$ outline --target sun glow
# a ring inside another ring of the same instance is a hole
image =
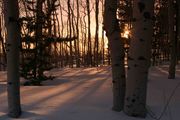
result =
[[[125,24],[124,29],[122,34],[121,32],[121,36],[124,38],[127,38],[127,40],[130,36],[130,32],[128,24]]]
[[[129,38],[130,32],[129,30],[125,30],[122,34],[122,37],[125,38]]]

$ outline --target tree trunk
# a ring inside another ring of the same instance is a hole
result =
[[[42,34],[42,25],[43,17],[42,19],[43,15],[42,6],[43,0],[37,0],[36,3],[36,22],[35,37],[36,41],[35,46],[36,52],[35,50],[34,65],[35,63],[34,67],[33,72],[34,79],[37,79],[38,76],[42,76],[43,73],[40,67],[42,67],[42,65],[37,65],[39,64],[39,60],[42,59],[42,38],[41,40]]]
[[[0,58],[1,56],[1,63],[2,69],[0,70],[5,70],[6,69],[7,59],[5,46],[4,42],[4,38],[2,32],[2,28],[3,30],[2,26],[3,22],[1,21],[3,21],[1,17],[0,20],[0,42],[2,49],[0,50],[2,50],[0,54],[1,54]]]
[[[66,33],[69,35],[69,38],[73,37],[72,36],[72,23],[70,22],[72,22],[71,18],[72,20],[71,13],[71,6],[70,2],[72,1],[68,0],[67,2],[68,10],[68,20],[69,28],[69,32]],[[69,44],[70,44],[69,51],[70,54],[69,59],[69,67],[73,68],[73,58],[72,51],[73,53],[72,48],[72,41],[70,41]]]
[[[132,40],[130,44],[129,59],[129,66],[127,75],[126,90],[125,103],[124,110],[126,114],[131,116],[138,117],[145,117],[146,115],[146,93],[147,87],[148,73],[148,69],[150,65],[151,44],[153,33],[153,20],[152,22],[153,11],[154,1],[152,0],[136,0],[135,2],[134,0],[133,11],[133,20],[134,20],[132,24]]]
[[[95,9],[96,7],[95,12],[96,26],[95,34],[95,38],[94,51],[94,65],[97,66],[98,66],[99,62],[99,0],[96,0],[95,3],[95,7],[96,5]]]
[[[125,90],[125,78],[124,59],[124,46],[123,41],[120,40],[120,31],[118,22],[116,17],[117,5],[117,0],[105,0],[105,4],[104,23],[104,27],[109,41],[111,57],[112,61],[112,67],[113,91],[113,110],[117,111],[121,111],[123,109]]]
[[[77,18],[76,29],[77,35],[77,39],[76,50],[77,48],[76,57],[76,61],[77,67],[80,67],[80,49],[79,51],[80,47],[79,49],[80,45],[80,41],[79,30],[79,23],[80,15],[79,4],[79,0],[76,0],[77,9],[76,13],[77,11]]]
[[[105,45],[104,34],[104,30],[102,25],[102,64],[105,65]],[[104,0],[101,1],[102,5],[102,18],[104,15]]]
[[[4,0],[4,6],[5,22],[7,30],[7,79],[8,101],[8,108],[9,116],[15,118],[19,117],[21,115],[20,96],[20,89],[19,70],[19,57],[20,39],[20,27],[18,22],[19,16],[19,11],[18,0]]]
[[[91,23],[90,18],[91,20],[90,15],[90,4],[89,0],[86,0],[87,11],[88,21],[88,59],[87,63],[88,61],[88,66],[90,66],[91,65],[92,67],[92,52],[91,39]]]
[[[175,79],[176,61],[177,57],[177,39],[176,35],[177,31],[175,26],[176,24],[176,20],[175,20],[176,18],[174,17],[176,13],[175,6],[175,4],[173,0],[168,0],[168,17],[169,29],[169,33],[168,35],[170,43],[170,52],[171,50],[170,54],[171,54],[170,60],[169,73],[168,78],[171,79]]]
[[[180,58],[180,1],[178,0],[177,1],[177,21],[178,21],[177,25],[177,29],[178,33],[177,31],[178,35],[177,46],[177,62],[179,62]]]

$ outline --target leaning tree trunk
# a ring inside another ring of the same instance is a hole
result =
[[[105,0],[105,4],[104,23],[104,27],[106,31],[107,36],[109,41],[111,57],[112,61],[112,70],[113,88],[113,110],[117,111],[121,111],[123,108],[125,92],[125,78],[124,59],[124,46],[123,42],[120,38],[120,31],[118,22],[116,17],[117,5],[117,0]]]
[[[3,3],[4,1],[5,22],[7,30],[7,77],[8,85],[7,83],[8,96],[8,100],[9,116],[15,118],[19,117],[21,115],[20,96],[20,90],[19,71],[19,57],[20,39],[20,27],[18,23],[19,13],[18,0],[4,0]]]
[[[168,0],[168,21],[169,25],[168,27],[169,29],[168,36],[170,43],[170,48],[171,52],[170,53],[171,55],[170,60],[169,73],[168,78],[171,79],[175,79],[176,61],[177,59],[177,33],[176,35],[177,31],[175,28],[176,22],[176,18],[174,17],[176,13],[176,9],[175,6],[174,8],[175,4],[173,0]]]
[[[145,117],[146,115],[146,94],[148,75],[148,69],[150,65],[150,57],[151,49],[150,49],[152,37],[153,37],[153,20],[152,22],[153,11],[154,1],[152,0],[136,0],[134,1],[133,10],[133,20],[134,20],[132,24],[132,40],[130,44],[129,59],[129,63],[127,76],[126,89],[125,103],[124,110],[126,114],[131,116],[138,117]]]

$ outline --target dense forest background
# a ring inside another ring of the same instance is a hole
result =
[[[108,42],[103,28],[103,18],[104,2],[103,0],[91,1],[86,1],[78,0],[74,1],[70,0],[67,1],[63,0],[62,1],[54,0],[41,1],[41,4],[36,1],[23,0],[25,1],[19,1],[20,14],[21,35],[22,39],[21,60],[22,64],[28,64],[33,63],[33,59],[36,59],[34,55],[36,50],[40,49],[37,44],[43,44],[41,45],[43,52],[38,53],[39,58],[41,54],[48,60],[45,61],[49,63],[53,66],[60,67],[70,66],[68,67],[86,67],[91,66],[106,65],[110,64],[110,58]],[[122,29],[121,33],[124,41],[128,41],[130,38],[130,16],[127,14],[130,14],[130,3],[126,1],[119,3],[119,8],[118,14],[119,18],[119,22],[122,21],[121,25]],[[6,40],[6,31],[2,11],[1,22],[1,69],[5,69],[6,63],[6,46],[5,48]],[[40,40],[36,39],[37,35]]]
[[[36,3],[39,1],[21,0],[19,2],[20,12],[20,16],[19,20],[21,27],[21,61],[22,69],[24,76],[28,77],[32,76],[31,73],[36,77],[35,73],[36,69],[40,64],[44,64],[42,70],[50,69],[54,67],[63,67],[67,66],[72,67],[88,67],[102,65],[110,65],[110,56],[109,45],[105,33],[103,26],[104,1],[102,0],[91,1],[87,0],[78,0],[74,1],[70,0],[61,0],[63,1],[54,0],[40,1],[40,3]],[[168,19],[168,5],[167,1],[160,0],[156,0],[155,5],[154,11],[155,15],[154,18],[154,35],[152,45],[152,64],[157,65],[170,60],[170,41],[168,38]],[[131,31],[133,18],[132,11],[132,1],[128,0],[121,0],[118,4],[117,16],[119,23],[121,38],[124,43],[125,51],[128,54],[129,43],[131,39]],[[0,62],[0,69],[5,71],[6,67],[6,44],[7,32],[5,28],[5,23],[3,17],[3,4],[1,1],[1,24],[0,29],[1,27]],[[177,15],[178,10],[175,8],[173,8]],[[176,37],[177,37],[178,33],[174,33]],[[179,48],[179,43],[177,43],[177,47]]]

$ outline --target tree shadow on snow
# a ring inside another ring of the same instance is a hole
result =
[[[27,112],[28,111],[24,112],[23,110],[21,117],[20,115],[19,119],[28,119],[28,120],[32,119],[37,120],[42,120],[40,118],[43,116],[36,113],[30,112],[29,111]],[[0,115],[0,120],[11,120],[13,119],[9,117],[8,114],[4,113],[3,115]]]
[[[5,91],[6,93],[6,84],[5,84],[1,82],[0,83],[0,95],[4,93]]]

